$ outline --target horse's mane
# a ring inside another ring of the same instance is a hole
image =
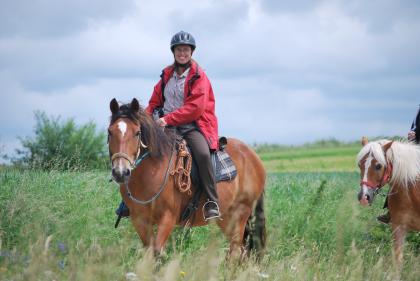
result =
[[[357,163],[361,161],[362,158],[366,155],[371,153],[376,160],[383,165],[387,165],[385,158],[384,152],[382,148],[382,144],[383,145],[390,141],[388,140],[379,140],[381,141],[370,142],[365,145],[360,151],[357,156],[356,161]]]
[[[140,106],[138,111],[131,110],[130,103],[121,105],[118,112],[111,115],[110,124],[113,124],[117,120],[121,118],[128,118],[141,127],[141,136],[142,142],[146,145],[151,157],[160,158],[161,156],[169,154],[172,148],[175,136],[172,134],[166,134],[158,124],[154,121],[150,115],[146,113],[144,109]]]
[[[386,156],[382,147],[391,140],[378,140],[380,141],[370,142],[363,147],[357,156],[357,163],[367,154],[372,153],[374,158],[383,165],[387,165],[386,160],[390,161],[393,167],[391,182],[399,183],[401,185],[407,187],[410,185],[414,185],[420,174],[420,146],[417,145],[410,142],[402,141],[394,141],[390,148],[386,151]]]

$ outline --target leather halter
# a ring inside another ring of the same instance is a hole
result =
[[[133,162],[127,154],[123,152],[118,152],[113,154],[110,158],[111,166],[115,159],[122,158],[128,161],[132,170],[142,161],[138,161],[141,152],[141,148],[146,148],[148,147],[144,144],[143,143],[141,139],[141,131],[139,131],[138,136],[138,146],[136,156],[136,160]]]
[[[113,154],[110,159],[111,163],[112,164],[115,159],[122,158],[128,161],[131,167],[132,170],[134,168],[134,164],[131,160],[129,156],[125,153],[121,152],[116,152],[118,153]]]
[[[393,167],[391,163],[392,162],[387,161],[387,164],[386,169],[382,178],[378,185],[373,184],[370,180],[365,181],[361,180],[360,185],[360,186],[364,185],[371,189],[377,190],[381,188],[385,185],[391,180]]]

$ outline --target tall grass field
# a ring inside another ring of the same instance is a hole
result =
[[[376,222],[375,217],[383,213],[382,207],[385,197],[378,196],[372,207],[362,208],[358,203],[356,197],[359,187],[359,176],[355,160],[356,155],[360,148],[358,144],[315,144],[310,146],[290,147],[262,146],[256,148],[266,167],[268,175],[265,197],[268,243],[264,257],[259,263],[252,258],[239,265],[225,262],[228,244],[216,225],[187,230],[179,228],[174,231],[168,243],[165,256],[157,264],[147,250],[143,248],[129,220],[122,220],[118,229],[114,228],[115,216],[114,211],[121,199],[116,183],[109,182],[109,171],[72,171],[66,172],[27,170],[19,170],[8,167],[0,167],[0,280],[231,280],[395,280],[397,275],[393,265],[391,250],[391,232],[389,228]],[[404,280],[420,280],[419,234],[411,233],[405,246],[404,265],[400,278]]]

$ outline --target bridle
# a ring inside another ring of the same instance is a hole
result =
[[[110,161],[112,166],[113,161],[116,159],[122,158],[128,161],[130,165],[131,170],[135,169],[136,167],[141,161],[139,161],[139,157],[141,152],[141,148],[147,149],[147,146],[142,142],[141,137],[141,130],[139,130],[137,134],[138,142],[136,156],[135,160],[133,162],[130,158],[129,155],[123,152],[118,152],[111,155],[110,156]],[[109,136],[108,134],[108,144],[109,142],[110,134]]]
[[[158,191],[150,198],[146,200],[142,200],[137,198],[133,196],[130,190],[127,182],[123,183],[125,184],[126,191],[129,198],[136,203],[142,205],[146,205],[152,202],[160,196],[164,189],[168,180],[170,167],[172,166],[174,151],[172,148],[171,153],[171,154],[166,171],[164,177],[163,181]],[[138,165],[142,162],[141,161],[146,157],[143,157],[139,158],[141,159]]]
[[[384,174],[380,182],[376,185],[370,181],[369,180],[365,181],[361,180],[360,182],[360,186],[362,186],[364,185],[371,189],[372,189],[375,191],[377,191],[391,181],[393,167],[391,161],[387,161],[387,163]]]
[[[138,139],[138,143],[136,157],[135,161],[131,161],[129,155],[123,152],[118,152],[110,155],[111,166],[115,159],[123,158],[129,162],[131,171],[141,164],[142,161],[150,155],[149,151],[147,151],[140,156],[142,148],[147,149],[147,146],[142,142],[141,137],[141,130],[137,133]],[[146,200],[142,200],[137,198],[133,196],[129,188],[127,180],[124,184],[127,194],[127,195],[131,200],[138,204],[142,205],[146,205],[152,202],[160,196],[164,189],[168,180],[170,167],[172,166],[174,150],[174,144],[172,147],[171,154],[165,174],[163,181],[159,189],[150,199]],[[110,134],[108,136],[108,144],[109,142]]]

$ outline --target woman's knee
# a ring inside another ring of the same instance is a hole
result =
[[[206,162],[210,161],[211,159],[210,151],[207,148],[206,150],[202,149],[197,149],[199,150],[194,151],[194,158],[195,158],[197,162]],[[197,163],[199,164],[201,163]]]

